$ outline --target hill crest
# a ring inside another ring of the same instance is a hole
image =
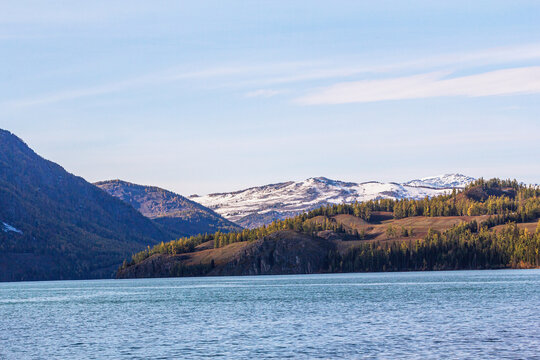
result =
[[[241,227],[226,219],[212,210],[179,194],[154,186],[149,186],[137,184],[117,179],[115,180],[101,181],[94,184],[111,195],[131,205],[142,214],[158,223],[168,231],[173,233],[175,237],[179,237],[192,235],[200,233],[209,233],[217,231],[227,232],[241,229]]]
[[[109,277],[125,257],[150,245],[171,239],[168,234],[127,204],[111,196],[82,178],[69,173],[59,165],[43,158],[37,154],[22,140],[7,130],[0,130],[0,229],[0,280],[34,280]]]

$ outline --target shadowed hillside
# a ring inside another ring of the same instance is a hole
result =
[[[0,130],[0,281],[17,280],[72,279],[103,277],[110,277],[123,258],[152,244],[173,238],[129,205],[82,179],[67,172],[60,166],[39,156],[20,139],[8,131]]]
[[[212,233],[218,231],[227,232],[240,230],[241,227],[222,217],[213,211],[201,205],[182,196],[166,190],[156,187],[139,185],[119,180],[112,180],[95,183],[95,185],[106,191],[111,195],[116,197],[131,205],[145,216],[152,219],[175,237],[189,236],[201,233]]]

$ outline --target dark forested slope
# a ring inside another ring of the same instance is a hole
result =
[[[227,232],[240,230],[241,227],[222,217],[213,211],[201,205],[182,196],[166,190],[156,187],[139,185],[119,180],[112,180],[95,183],[95,185],[106,191],[110,194],[128,203],[138,210],[145,216],[154,220],[175,237],[189,236],[201,233],[213,233],[217,231]]]
[[[60,166],[39,156],[20,139],[8,131],[0,130],[0,281],[17,280],[66,279],[106,277],[111,275],[123,258],[152,244],[172,238],[149,219],[143,216],[131,206],[84,180],[67,172]]]

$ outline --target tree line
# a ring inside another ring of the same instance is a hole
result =
[[[442,270],[516,268],[540,267],[540,221],[535,232],[531,233],[524,229],[520,229],[516,223],[507,224],[501,231],[496,232],[490,231],[484,226],[479,228],[475,221],[458,225],[442,233],[430,230],[427,236],[422,240],[395,242],[390,243],[366,242],[352,248],[343,255],[332,251],[328,256],[328,272],[363,272],[398,271]]]

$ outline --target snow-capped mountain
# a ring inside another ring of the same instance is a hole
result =
[[[471,182],[475,180],[475,178],[460,174],[445,174],[443,175],[435,176],[412,180],[403,184],[404,185],[413,186],[420,187],[418,186],[437,188],[462,188]]]
[[[256,187],[229,193],[218,193],[201,196],[193,195],[191,199],[205,206],[210,208],[224,217],[244,227],[254,227],[271,222],[276,219],[283,219],[320,206],[331,203],[348,203],[365,201],[380,198],[400,199],[405,198],[417,199],[434,196],[449,192],[453,188],[461,188],[475,179],[459,174],[449,174],[440,176],[426,178],[405,183],[383,183],[374,181],[361,183],[345,182],[319,177],[297,182],[292,181]]]

